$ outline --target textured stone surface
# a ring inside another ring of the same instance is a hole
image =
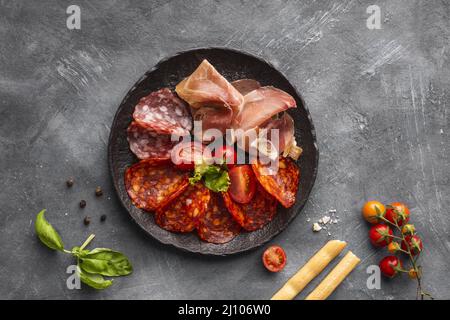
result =
[[[422,260],[426,288],[438,298],[450,298],[450,238],[449,197],[450,191],[449,106],[450,66],[450,4],[445,1],[376,1],[382,11],[382,30],[368,30],[366,24],[368,1],[177,1],[78,1],[82,14],[81,30],[67,30],[66,23],[68,1],[29,2],[25,1],[0,1],[0,173],[1,233],[0,298],[42,298],[89,299],[120,298],[133,299],[192,298],[267,298],[330,237],[348,241],[350,249],[362,258],[362,262],[330,298],[337,299],[410,299],[415,297],[415,283],[405,277],[390,281],[382,280],[381,290],[368,290],[366,268],[378,262],[385,252],[373,250],[366,238],[368,226],[360,219],[359,210],[365,200],[376,198],[386,202],[400,200],[409,204],[413,220],[425,242]],[[143,233],[120,206],[113,192],[107,165],[106,143],[112,118],[124,95],[138,78],[161,58],[181,50],[205,46],[228,46],[262,56],[281,70],[301,92],[313,116],[321,152],[318,178],[307,206],[287,229],[273,241],[287,249],[288,263],[285,272],[270,275],[262,267],[260,258],[263,248],[236,256],[211,258],[189,254],[161,245]],[[67,246],[79,245],[90,232],[97,235],[93,245],[111,247],[126,253],[134,263],[135,272],[127,278],[118,279],[112,287],[102,292],[87,289],[67,290],[65,268],[73,262],[69,257],[49,251],[36,240],[32,222],[38,210],[48,208],[47,218],[59,229]],[[336,209],[341,221],[331,226],[330,232],[311,233],[311,225],[330,209]],[[96,185],[103,186],[104,196],[96,199],[94,192]],[[67,190],[65,180],[72,175],[76,185]],[[88,228],[82,224],[85,214],[93,218]],[[320,279],[316,279],[298,298],[303,298]],[[86,208],[80,209],[78,204],[81,199],[88,201]],[[109,217],[103,224],[99,220],[103,213]]]

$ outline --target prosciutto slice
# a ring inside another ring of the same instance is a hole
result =
[[[213,107],[230,107],[235,114],[240,113],[244,100],[243,96],[205,59],[191,75],[180,82],[176,87],[176,93],[192,107],[196,109],[206,106]]]
[[[233,120],[233,128],[243,130],[244,132],[250,129],[257,128],[275,115],[290,108],[296,107],[296,102],[294,98],[287,93],[271,86],[265,86],[252,91],[244,96],[244,105],[240,113],[236,114]]]
[[[235,88],[244,96],[250,92],[257,89],[261,87],[261,86],[259,82],[253,79],[240,79],[232,82],[231,83],[233,86]]]
[[[233,111],[229,108],[207,107],[203,107],[197,110],[193,109],[193,117],[194,121],[202,121],[202,132],[198,132],[194,129],[194,134],[198,140],[208,143],[213,140],[213,136],[207,132],[208,129],[217,129],[223,134],[221,135],[225,134],[226,130],[231,127],[232,120],[233,116]]]

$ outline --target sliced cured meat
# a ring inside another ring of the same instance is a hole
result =
[[[197,224],[197,221],[205,214],[210,200],[210,191],[201,183],[196,183],[198,184],[188,186],[183,193],[163,207],[157,210],[155,216],[155,222],[162,228],[174,232],[190,232],[194,230]]]
[[[125,170],[125,186],[129,196],[135,206],[148,211],[153,211],[165,205],[184,191],[189,186],[188,173],[177,170],[174,166],[170,164],[170,160],[154,159],[149,159],[138,162]]]
[[[206,213],[199,219],[197,229],[199,237],[203,240],[211,243],[222,244],[231,241],[235,236],[239,234],[240,227],[230,215],[223,203],[222,197],[217,193],[211,193],[210,200]]]
[[[177,168],[184,170],[192,170],[195,168],[195,164],[201,164],[203,161],[203,155],[204,147],[201,143],[194,141],[188,141],[184,142],[181,142],[175,146],[172,150],[171,155],[171,161],[175,164]]]
[[[277,211],[277,200],[269,194],[258,184],[257,190],[252,200],[246,204],[240,204],[234,201],[228,193],[223,193],[223,197],[225,205],[235,220],[244,229],[248,231],[253,231],[261,228],[272,220]]]
[[[251,154],[256,154],[259,150],[259,154],[268,156],[270,152],[264,149],[264,144],[257,143],[256,139],[271,141],[271,146],[275,148],[272,152],[276,151],[276,155],[283,153],[283,155],[289,155],[296,160],[299,157],[294,158],[294,151],[300,148],[297,147],[294,135],[295,130],[294,126],[294,122],[291,116],[288,113],[284,112],[278,117],[270,119],[263,124],[262,124],[258,131],[258,135],[254,136],[249,139],[247,151]],[[242,139],[238,140],[238,144],[241,148],[242,142],[241,144]],[[271,131],[273,130],[278,130],[275,132]]]
[[[278,162],[278,171],[268,165],[264,165],[258,162],[251,165],[257,179],[267,192],[276,198],[284,207],[289,208],[295,203],[297,191],[298,190],[300,175],[300,169],[290,158],[279,157]]]
[[[296,102],[294,98],[287,93],[279,89],[269,86],[264,87],[252,91],[244,96],[244,105],[241,112],[236,115],[233,120],[233,129],[240,129],[244,131],[258,127],[275,115],[290,108],[296,107]]]
[[[242,79],[231,82],[231,83],[236,89],[237,90],[244,96],[248,93],[261,87],[260,83],[257,81],[253,79]]]
[[[172,149],[176,143],[171,141],[171,136],[167,135],[157,134],[156,132],[149,130],[142,126],[138,122],[134,121],[130,124],[127,130],[127,139],[129,143],[130,149],[139,159],[147,159],[151,158],[168,159],[170,158]]]
[[[174,134],[180,136],[188,135],[192,127],[192,120],[188,106],[169,89],[167,88],[163,88],[148,95],[140,99],[139,103],[136,106],[133,115],[134,120],[142,126],[160,134]]]
[[[209,107],[205,106],[193,111],[193,117],[194,121],[201,121],[202,126],[201,128],[201,132],[195,132],[198,130],[194,130],[194,134],[199,141],[206,142],[210,142],[215,137],[215,133],[209,129],[215,129],[219,131],[220,135],[224,135],[227,129],[231,127],[233,116],[233,112],[231,108],[227,107]]]
[[[207,60],[203,60],[201,64],[197,68],[191,75],[180,82],[176,87],[176,93],[191,106],[195,109],[206,106],[213,106],[220,107],[229,106],[236,115],[239,111],[240,112],[244,99],[242,95],[210,64]]]

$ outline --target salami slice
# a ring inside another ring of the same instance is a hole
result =
[[[148,95],[140,99],[139,103],[136,106],[133,115],[134,120],[144,127],[161,134],[175,134],[179,136],[188,135],[192,127],[192,119],[187,104],[179,98],[168,88],[163,88]]]
[[[289,158],[280,157],[279,160],[278,172],[269,175],[270,171],[267,166],[257,163],[252,164],[252,168],[258,180],[265,190],[277,199],[284,207],[289,208],[295,203],[297,191],[298,190],[300,175],[300,168]]]
[[[231,241],[235,236],[239,234],[240,228],[239,224],[236,223],[227,210],[223,203],[222,197],[217,193],[211,193],[210,200],[208,204],[208,208],[206,212],[199,220],[197,228],[198,234],[201,239],[207,242],[219,244],[225,243]]]
[[[165,135],[159,134],[146,128],[142,126],[137,122],[133,121],[130,125],[127,130],[127,139],[129,143],[130,149],[139,159],[147,159],[151,158],[168,159],[171,157],[171,151],[174,146],[177,142],[171,142],[171,135]]]
[[[183,193],[166,205],[156,211],[155,220],[160,227],[169,231],[176,232],[190,232],[194,230],[199,219],[205,214],[210,200],[210,191],[201,183],[196,183],[198,184],[188,186]]]
[[[228,193],[223,193],[223,197],[225,205],[237,223],[243,227],[246,231],[253,231],[261,228],[272,220],[277,211],[277,203],[276,199],[266,192],[262,186],[258,185],[256,193],[251,201],[246,204],[241,204],[234,201],[232,199]]]
[[[135,206],[148,211],[153,211],[165,205],[184,191],[189,185],[187,173],[178,170],[166,160],[156,159],[143,160],[126,169],[125,174],[125,185],[129,196]]]

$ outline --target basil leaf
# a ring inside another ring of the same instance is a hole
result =
[[[225,192],[227,191],[230,184],[230,179],[227,171],[223,171],[219,174],[215,174],[211,175],[209,174],[205,175],[205,186],[209,189],[215,192]]]
[[[95,273],[100,274],[106,276],[120,276],[127,275],[131,273],[133,269],[131,264],[127,257],[121,253],[110,249],[104,248],[97,248],[87,253],[82,255],[79,260],[79,264],[80,268],[89,273]]]
[[[80,278],[81,282],[82,282],[91,287],[99,290],[107,288],[113,284],[113,280],[105,280],[102,275],[89,273],[83,270],[78,266],[77,267],[77,273]]]
[[[47,209],[43,209],[42,211],[38,213],[35,223],[35,230],[38,236],[42,243],[43,243],[48,247],[54,250],[58,250],[62,251],[64,250],[64,246],[60,236],[50,223],[46,220],[44,214]]]

